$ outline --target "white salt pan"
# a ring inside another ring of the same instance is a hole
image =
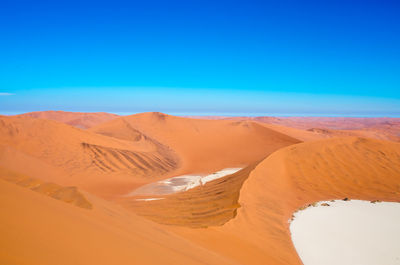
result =
[[[141,199],[136,199],[136,201],[150,201],[161,200],[165,198],[143,198]]]
[[[170,194],[178,192],[186,191],[195,187],[203,185],[208,182],[228,175],[233,174],[242,169],[243,168],[227,168],[208,175],[185,175],[174,177],[145,185],[139,188],[127,195],[127,196],[138,195],[163,195]]]
[[[326,202],[331,206],[324,206],[310,207],[304,210],[297,212],[294,219],[291,223],[290,228],[294,245],[304,265],[384,265],[400,265],[400,203],[380,202],[374,204],[367,201],[361,201],[357,200],[345,201]]]

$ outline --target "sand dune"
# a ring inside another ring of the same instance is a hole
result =
[[[300,142],[299,140],[252,122],[238,122],[197,120],[175,117],[157,113],[146,113],[116,119],[88,130],[74,128],[54,121],[21,116],[0,118],[0,165],[13,171],[46,181],[55,182],[62,185],[74,185],[101,196],[109,198],[124,194],[138,186],[160,179],[184,174],[199,173],[210,173],[223,168],[245,166],[260,160],[281,147]]]
[[[140,142],[126,141],[71,127],[51,120],[35,119],[24,117],[1,117],[0,122],[0,165],[13,171],[28,175],[28,176],[64,185],[76,185],[100,195],[109,196],[118,193],[124,193],[143,183],[147,182],[147,178],[159,177],[177,167],[179,161],[174,152],[160,144],[146,139]],[[48,172],[42,173],[44,167]]]
[[[0,179],[0,216],[1,220],[0,235],[0,258],[1,264],[36,265],[67,265],[108,264],[123,265],[132,263],[139,264],[239,264],[234,261],[196,245],[168,231],[161,226],[134,215],[118,206],[91,196],[88,197],[93,205],[93,210],[81,209],[31,191]]]
[[[234,217],[239,206],[238,201],[241,186],[255,166],[255,164],[241,170],[238,172],[212,181],[184,192],[177,193],[169,195],[156,196],[164,198],[161,200],[154,200],[146,201],[146,198],[151,198],[155,197],[154,195],[144,196],[139,195],[119,198],[119,202],[124,206],[138,214],[162,224],[176,225],[195,228],[222,225]]]
[[[241,264],[245,265],[264,264],[302,264],[290,237],[289,223],[295,211],[318,201],[344,198],[400,202],[400,144],[393,141],[370,139],[393,134],[395,125],[386,131],[373,127],[341,130],[323,127],[297,128],[277,124],[280,120],[274,119],[273,124],[248,120],[210,120],[176,117],[160,113],[143,113],[114,119],[84,130],[51,120],[33,118],[28,116],[0,117],[0,203],[2,223],[0,261],[7,264],[125,264],[133,262],[139,264]],[[206,176],[223,168],[244,168],[238,172],[207,181],[184,191],[159,196],[128,193],[144,185],[183,175]]]
[[[256,167],[244,184],[240,192],[239,202],[242,207],[238,209],[238,215],[220,229],[225,232],[242,234],[243,239],[252,243],[275,259],[268,264],[301,264],[291,241],[288,226],[292,213],[301,207],[317,201],[346,198],[369,200],[400,201],[400,144],[392,142],[350,137],[348,138],[336,138],[305,143],[287,147],[275,152]]]
[[[209,173],[214,172],[222,168],[245,166],[260,160],[279,148],[292,144],[300,142],[300,140],[294,138],[270,129],[254,122],[244,122],[213,120],[208,120],[192,119],[172,116],[160,113],[144,113],[118,118],[107,123],[96,126],[90,129],[90,131],[111,136],[122,139],[135,139],[136,131],[139,131],[147,136],[157,140],[170,148],[176,152],[182,162],[182,167],[178,174],[203,173]]]
[[[57,121],[63,123],[79,128],[86,129],[92,127],[96,125],[119,117],[118,115],[109,113],[101,112],[89,113],[75,112],[53,111],[40,111],[36,112],[25,113],[17,116],[35,118],[45,119]]]
[[[88,209],[92,209],[92,205],[85,197],[76,187],[64,187],[57,184],[46,182],[20,174],[6,170],[7,169],[0,168],[0,178],[23,187],[31,189],[31,190],[48,196],[61,201],[75,205],[82,208]]]

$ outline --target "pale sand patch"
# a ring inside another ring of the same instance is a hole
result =
[[[357,200],[345,201],[340,200],[332,202],[321,202],[315,207],[310,207],[294,214],[294,219],[291,223],[290,228],[294,245],[304,265],[384,265],[396,265],[400,264],[400,203],[386,202],[382,202],[372,203],[368,201],[361,201]],[[321,203],[327,203],[331,206],[321,206]]]
[[[144,198],[142,199],[134,199],[137,201],[150,201],[161,200],[165,198]]]
[[[163,195],[170,194],[178,192],[186,191],[195,187],[203,185],[208,182],[228,175],[233,174],[242,169],[243,168],[226,168],[213,173],[208,175],[185,175],[174,177],[167,179],[148,184],[141,187],[128,194],[127,196],[139,195],[143,195],[147,196],[152,195]]]

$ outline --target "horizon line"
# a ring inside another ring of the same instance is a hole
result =
[[[117,111],[78,111],[52,110],[18,111],[0,111],[0,115],[7,116],[11,116],[35,112],[47,112],[51,111],[58,112],[86,113],[104,113],[115,114],[121,116],[127,116],[141,113],[158,112],[174,116],[181,116],[185,117],[189,116],[208,117],[310,117],[353,118],[400,118],[400,114],[387,114],[389,113],[381,114],[356,114],[330,113],[326,114],[322,113],[290,113],[268,112],[200,112],[192,111],[194,112],[172,111],[135,111],[131,112]]]

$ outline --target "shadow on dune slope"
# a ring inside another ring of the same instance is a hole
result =
[[[187,191],[169,195],[164,195],[165,199],[146,201],[136,199],[141,197],[126,197],[120,198],[119,202],[136,213],[149,219],[162,224],[175,225],[197,228],[222,225],[236,216],[237,208],[240,207],[238,201],[240,189],[243,183],[254,168],[256,164],[243,169],[236,173],[209,182],[204,185],[191,189]]]
[[[19,174],[0,168],[0,178],[9,182],[17,184],[19,186],[24,187],[36,192],[64,202],[69,203],[81,208],[88,209],[92,209],[92,205],[85,197],[77,188],[72,186],[68,187],[61,186],[53,183],[46,182]]]

